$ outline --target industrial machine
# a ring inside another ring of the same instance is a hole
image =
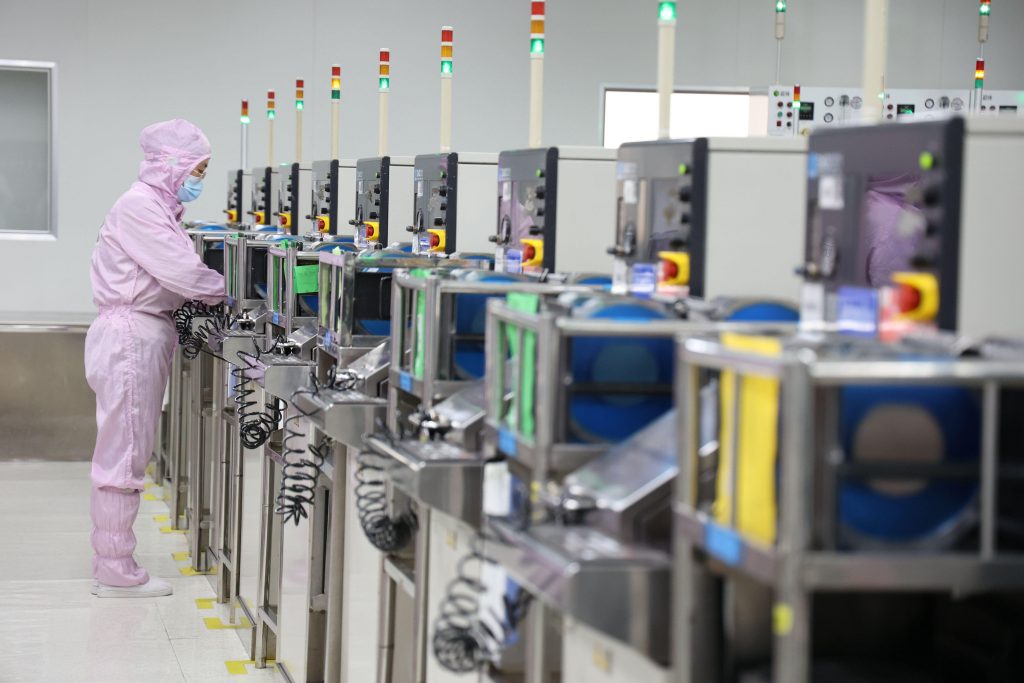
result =
[[[228,172],[228,183],[226,207],[224,211],[227,224],[233,227],[241,225],[245,222],[244,202],[246,195],[246,186],[252,176],[244,169],[233,169]]]
[[[312,186],[312,168],[299,163],[285,164],[278,170],[279,178],[276,218],[280,229],[292,235],[310,234],[314,226],[311,221],[311,201],[313,194],[310,190]]]
[[[806,167],[806,140],[703,138],[693,140],[667,140],[624,144],[619,151],[617,174],[619,204],[615,243],[608,251],[614,256],[613,291],[647,298],[657,293],[710,300],[720,297],[758,296],[771,299],[797,301],[800,279],[794,276],[791,268],[800,262],[806,207],[803,196]],[[737,187],[743,187],[744,201],[736,201]]]
[[[874,681],[1011,680],[1019,670],[1012,659],[988,644],[1020,641],[1021,619],[1004,600],[1024,587],[1024,538],[1013,519],[1019,519],[1021,435],[1018,417],[1024,374],[1024,356],[976,346],[970,358],[942,346],[841,338],[724,335],[680,341],[678,366],[679,474],[675,499],[674,649],[677,681]],[[721,578],[721,589],[709,580],[710,572]]]
[[[251,172],[251,197],[249,214],[254,229],[277,228],[278,222],[274,214],[278,212],[279,190],[280,177],[278,168],[272,166],[254,167]]]
[[[414,199],[413,222],[409,229],[413,234],[413,249],[418,253],[452,253],[457,234],[460,251],[464,253],[493,253],[493,248],[487,241],[487,226],[493,221],[495,200],[493,193],[496,177],[497,155],[448,152],[416,156],[414,172]]]
[[[805,135],[814,130],[854,124],[862,121],[863,93],[861,88],[843,87],[774,85],[767,88],[767,135],[775,137]],[[887,89],[883,94],[883,115],[885,121],[917,121],[947,118],[952,115],[968,115],[986,117],[1024,117],[1023,93],[1016,91],[983,90],[979,95],[969,89]]]
[[[582,273],[607,273],[609,264],[600,242],[595,236],[612,234],[615,209],[610,188],[614,187],[615,167],[615,151],[601,148],[548,147],[501,152],[498,162],[499,204],[497,230],[490,238],[495,244],[495,270],[499,272],[537,274],[543,272]],[[597,188],[609,188],[605,195]]]
[[[928,325],[970,336],[1024,337],[1024,320],[1005,311],[998,294],[1017,290],[1015,254],[1024,248],[1024,236],[1006,228],[1024,208],[1016,183],[1023,169],[1020,152],[1024,149],[1024,125],[1018,119],[954,119],[897,126],[860,127],[816,132],[811,138],[808,165],[808,226],[803,272],[810,286],[803,299],[804,318],[836,320],[845,327],[871,335],[881,328]]]
[[[356,162],[352,160],[336,160],[314,161],[312,165],[311,195],[311,211],[307,217],[313,222],[313,230],[322,235],[330,235],[337,239],[347,238],[352,239],[353,236],[340,228],[339,216],[354,215],[353,201],[355,196],[356,180]]]
[[[395,239],[399,234],[392,230],[391,219],[406,220],[402,217],[413,215],[412,196],[408,189],[413,187],[414,159],[407,157],[392,157],[387,155],[358,160],[356,170],[355,214],[349,224],[353,226],[355,243],[361,249],[389,246],[389,239]]]

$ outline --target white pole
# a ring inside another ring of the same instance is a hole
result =
[[[302,142],[303,120],[303,109],[296,109],[296,162],[301,165],[303,161],[303,146]]]
[[[451,74],[443,74],[441,76],[441,109],[440,140],[441,152],[451,152],[452,120],[452,78]]]
[[[543,75],[544,57],[543,53],[531,53],[530,90],[529,148],[541,147],[543,115]]]
[[[866,0],[865,12],[863,69],[862,85],[864,97],[864,105],[863,118],[866,123],[881,121],[883,110],[884,78],[887,55],[887,40],[889,5],[889,0]]]
[[[677,22],[673,6],[673,12],[664,11],[659,17],[657,86],[659,99],[659,114],[658,135],[659,139],[666,139],[670,137],[671,100],[674,88],[675,35]]]
[[[336,100],[332,100],[331,107],[331,159],[339,159],[339,129],[340,103]]]
[[[267,166],[274,166],[274,118],[268,118],[268,157]]]

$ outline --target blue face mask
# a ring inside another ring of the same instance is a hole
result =
[[[180,201],[185,202],[190,202],[195,200],[201,195],[203,187],[203,183],[202,179],[190,175],[186,179],[183,185],[178,189],[177,196]]]

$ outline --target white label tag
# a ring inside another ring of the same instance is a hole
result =
[[[512,183],[508,181],[502,183],[502,201],[509,202],[512,198]]]
[[[422,180],[418,180],[416,186],[416,193],[417,197],[424,197],[424,183]]]
[[[818,195],[818,201],[820,209],[831,210],[840,210],[844,208],[843,185],[842,175],[826,175],[819,178]]]
[[[615,294],[627,294],[629,282],[629,268],[625,261],[621,259],[615,259],[613,262],[613,268],[612,291]]]
[[[825,286],[821,283],[806,283],[802,286],[801,293],[801,305],[800,307],[801,325],[812,324],[819,324],[825,322]]]
[[[634,180],[625,180],[623,183],[623,203],[634,205],[638,202],[637,182]]]

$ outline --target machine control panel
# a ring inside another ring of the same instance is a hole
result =
[[[275,216],[278,196],[277,187],[279,176],[277,169],[269,167],[257,167],[252,170],[251,208],[249,214],[252,218],[255,227],[277,227]]]
[[[383,246],[388,245],[390,157],[385,156],[358,160],[356,171],[356,191],[355,216],[350,222],[355,232],[355,242],[360,249],[372,248],[378,245]]]
[[[311,213],[307,218],[312,221],[314,231],[323,234],[337,235],[338,229],[338,204],[337,200],[339,189],[339,163],[337,159],[328,161],[315,161],[312,165],[312,177],[311,190],[312,194]]]
[[[243,195],[243,183],[244,171],[241,169],[233,169],[228,172],[227,195],[226,208],[224,211],[226,215],[226,222],[230,224],[236,224],[242,222],[243,204],[244,200]]]
[[[876,298],[894,292],[898,316],[920,319],[931,308],[930,320],[942,329],[955,330],[957,318],[957,287],[959,264],[961,186],[965,123],[960,117],[943,121],[923,122],[911,126],[853,127],[833,130],[811,136],[808,163],[808,213],[803,274],[806,282],[817,287],[825,301],[804,302],[839,324],[858,311],[865,315],[884,309],[884,302]]]
[[[707,140],[699,140],[629,143],[620,147],[616,172],[617,180],[618,211],[614,245],[607,250],[615,259],[613,271],[613,288],[615,292],[647,296],[659,290],[688,291],[691,285],[691,252],[695,242],[699,242],[700,225],[695,230],[695,210],[700,213],[701,202],[697,199],[704,173],[701,167],[707,163]]]
[[[414,252],[422,254],[439,253],[452,254],[456,249],[457,214],[458,155],[454,153],[420,155],[415,158],[414,177],[414,207],[413,224],[407,228],[412,234]]]
[[[532,273],[555,270],[558,166],[558,148],[542,148],[501,152],[498,164],[498,220],[496,233],[489,238],[495,245],[495,270],[513,273],[523,272]]]
[[[278,191],[278,208],[277,215],[279,227],[283,230],[293,235],[299,235],[299,227],[300,167],[297,162],[283,167],[279,170],[280,176]]]
[[[771,136],[789,136],[807,133],[816,128],[857,123],[861,118],[865,99],[860,88],[828,87],[806,87],[775,85],[768,88],[767,134]],[[884,92],[883,117],[886,121],[915,121],[945,118],[952,114],[962,114],[1004,116],[1024,116],[1024,93],[1013,91],[999,91],[956,89],[939,90],[917,89],[892,89]]]

